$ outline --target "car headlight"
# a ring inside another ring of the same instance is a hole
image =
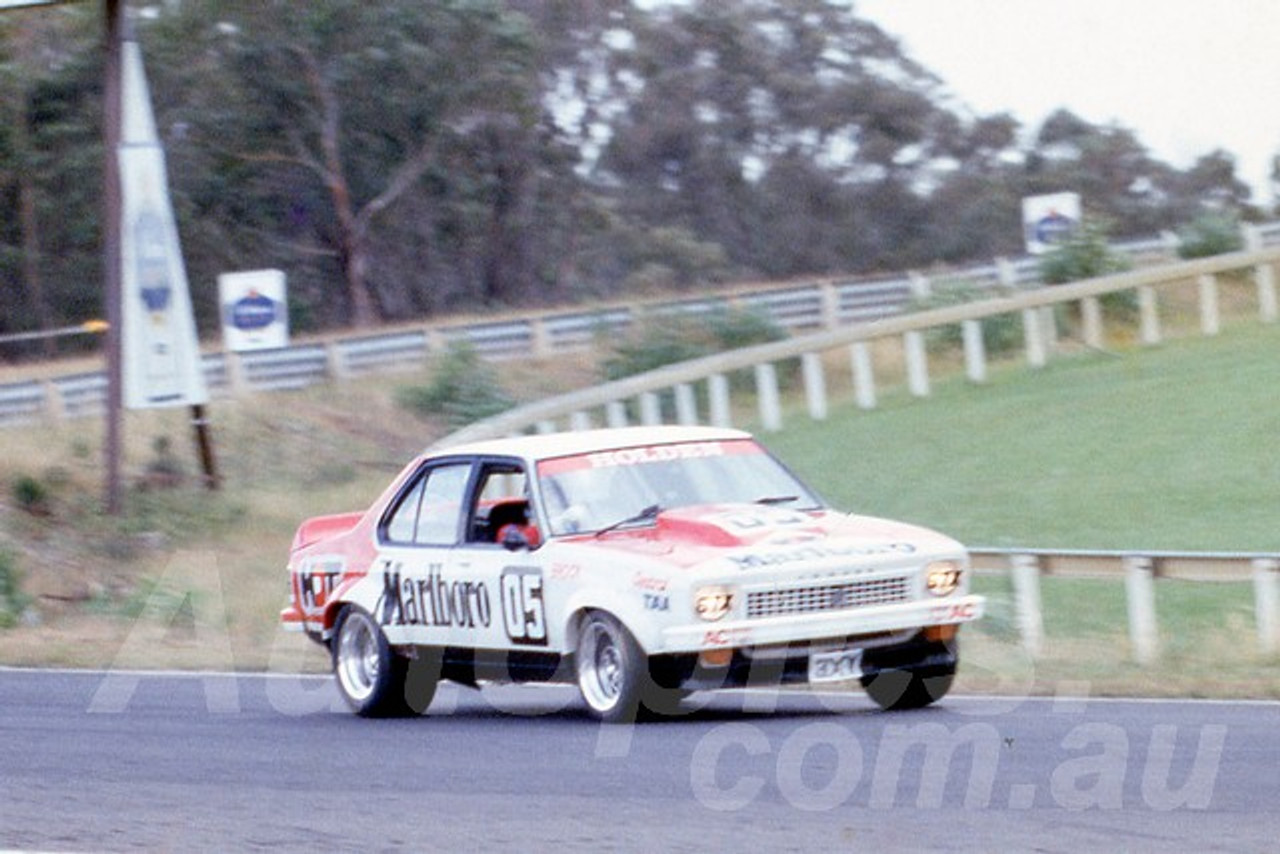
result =
[[[733,596],[731,589],[725,586],[716,585],[699,588],[695,593],[694,602],[695,611],[700,618],[706,621],[716,621],[725,617],[731,609]]]
[[[954,561],[933,561],[926,568],[926,585],[929,592],[936,596],[945,596],[950,594],[958,588],[960,582],[962,571],[958,563]]]

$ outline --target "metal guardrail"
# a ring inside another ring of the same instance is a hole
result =
[[[453,342],[466,341],[484,358],[497,360],[552,356],[588,348],[599,339],[626,329],[647,313],[708,314],[731,303],[763,311],[786,332],[797,333],[877,322],[900,315],[932,286],[925,275],[905,275],[851,279],[839,278],[794,282],[662,302],[603,306],[562,312],[544,312],[503,320],[425,326],[304,343],[285,349],[238,354],[211,352],[202,357],[207,385],[213,393],[296,389],[333,379],[418,367]],[[106,384],[104,374],[79,374],[42,381],[29,380],[0,385],[0,427],[51,418],[94,415],[103,409]],[[939,287],[962,281],[979,291],[1021,290],[1038,285],[1038,259],[1026,257],[955,270],[935,277]],[[1165,262],[1176,256],[1176,238],[1165,236],[1115,246],[1138,265]],[[1280,246],[1280,221],[1251,227],[1247,237],[1254,248]]]
[[[1104,550],[971,547],[969,551],[975,571],[1005,573],[1016,561],[1033,560],[1041,575],[1080,578],[1123,578],[1128,565],[1136,561],[1147,561],[1154,578],[1204,582],[1241,582],[1253,579],[1260,564],[1280,564],[1280,553],[1230,552],[1187,552],[1160,550]]]

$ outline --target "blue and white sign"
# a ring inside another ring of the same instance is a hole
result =
[[[225,349],[235,352],[280,348],[288,346],[289,329],[286,296],[286,277],[282,270],[262,270],[220,274],[218,279]]]
[[[1027,253],[1034,255],[1046,253],[1070,237],[1081,221],[1081,198],[1077,193],[1064,192],[1023,198],[1022,202],[1023,226]]]

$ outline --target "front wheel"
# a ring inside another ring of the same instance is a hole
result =
[[[647,661],[637,642],[615,617],[604,612],[594,611],[587,614],[580,627],[575,658],[577,682],[590,714],[598,720],[611,723],[635,719],[647,675]]]
[[[923,676],[909,671],[897,670],[883,672],[863,682],[863,687],[871,699],[883,710],[892,711],[923,708],[943,698],[949,691],[954,679],[954,672]]]
[[[366,611],[353,605],[346,607],[339,616],[332,647],[333,666],[338,688],[351,709],[363,717],[391,717],[423,714],[433,698],[440,670],[423,657],[412,659],[399,655],[392,649],[380,627]]]

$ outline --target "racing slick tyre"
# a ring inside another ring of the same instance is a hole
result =
[[[680,707],[682,702],[694,692],[689,690],[674,688],[664,688],[650,681],[645,687],[643,693],[641,711],[658,718],[679,716],[682,712]]]
[[[956,672],[953,666],[949,671],[916,672],[909,670],[886,670],[862,680],[863,688],[871,699],[883,710],[892,711],[923,708],[943,698],[949,692]]]
[[[423,714],[434,696],[440,670],[428,657],[407,658],[396,653],[391,647],[377,622],[364,610],[352,605],[343,609],[339,616],[332,646],[333,668],[340,692],[352,710],[363,717],[397,717]]]
[[[635,720],[648,679],[646,657],[630,633],[610,614],[599,611],[589,611],[581,623],[575,657],[575,667],[578,686],[591,716],[601,721],[611,723]]]

